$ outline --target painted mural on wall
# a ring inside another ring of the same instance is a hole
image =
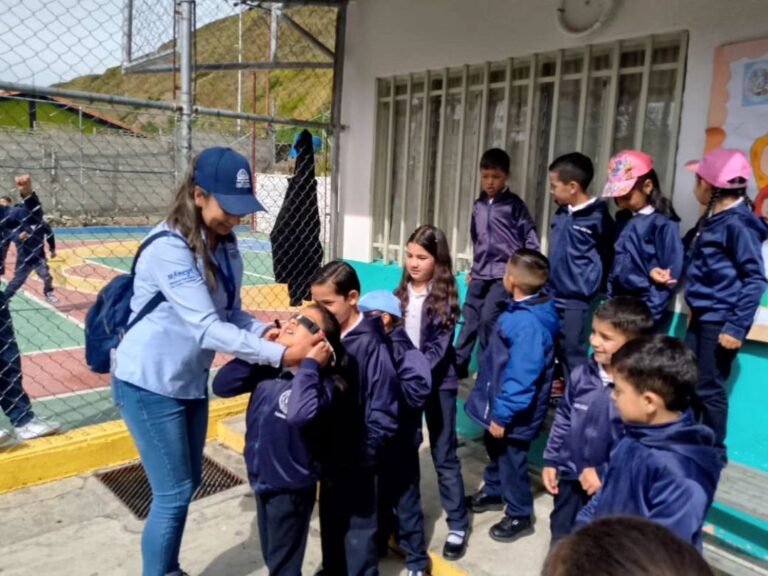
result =
[[[755,199],[755,213],[768,223],[768,38],[725,45],[716,49],[715,54],[706,143],[706,151],[719,147],[737,148],[743,150],[751,160],[755,178],[749,185],[750,196]],[[752,329],[747,338],[768,342],[768,291],[763,297]],[[763,248],[763,258],[768,272],[768,242]]]

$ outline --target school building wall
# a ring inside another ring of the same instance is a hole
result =
[[[768,36],[768,2],[761,0],[648,0],[642,2],[617,1],[613,18],[596,33],[580,38],[567,36],[558,30],[555,19],[557,2],[553,0],[404,0],[359,0],[349,4],[342,104],[342,121],[347,127],[341,138],[342,253],[343,257],[363,261],[370,261],[372,178],[374,138],[375,78],[501,59],[649,35],[684,30],[689,32],[688,56],[673,196],[676,208],[682,217],[684,230],[696,220],[698,207],[692,195],[693,179],[682,167],[687,160],[700,157],[704,144],[714,50],[722,44]]]
[[[673,195],[675,206],[683,218],[682,229],[690,227],[698,216],[698,207],[692,194],[693,178],[682,167],[687,160],[701,156],[707,122],[714,49],[723,44],[768,36],[768,3],[764,0],[647,0],[643,2],[616,1],[617,9],[611,21],[594,34],[578,39],[560,33],[555,22],[556,0],[390,0],[360,0],[349,4],[342,109],[342,121],[347,127],[341,141],[342,255],[366,270],[365,290],[393,287],[400,272],[397,266],[362,265],[370,261],[372,180],[376,78],[507,58],[686,29],[690,36]],[[730,459],[768,473],[768,393],[764,382],[768,367],[768,344],[748,341],[739,355],[731,380],[731,412],[728,441]],[[680,334],[684,333],[684,317],[679,315]]]

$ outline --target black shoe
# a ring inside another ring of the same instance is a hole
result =
[[[489,535],[493,540],[501,542],[511,542],[522,536],[528,535],[533,533],[533,527],[529,518],[525,517],[511,517],[505,515],[501,521],[491,527],[489,531]]]
[[[460,543],[454,543],[446,541],[444,545],[442,554],[445,559],[452,561],[458,560],[465,555],[467,543],[467,535],[466,532]]]
[[[488,511],[502,511],[504,507],[503,499],[499,496],[488,496],[482,491],[480,491],[467,499],[467,507],[474,513],[482,513]]]

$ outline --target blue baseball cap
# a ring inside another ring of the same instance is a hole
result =
[[[364,312],[378,311],[387,313],[394,317],[398,318],[402,318],[401,305],[399,299],[391,292],[387,290],[376,290],[366,294],[359,300],[358,305],[360,309]]]
[[[198,156],[195,166],[194,180],[196,185],[208,193],[213,195],[223,210],[231,215],[242,216],[264,210],[263,206],[256,198],[253,192],[251,167],[247,159],[232,149],[224,147],[214,147],[203,150]]]

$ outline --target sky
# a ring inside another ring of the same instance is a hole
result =
[[[0,0],[0,80],[41,85],[47,85],[68,80],[84,74],[97,74],[121,63],[122,57],[124,0]],[[135,17],[133,50],[135,56],[154,51],[163,43],[173,38],[173,0],[133,0]],[[235,13],[231,0],[198,0],[197,17],[198,27],[208,21]]]

